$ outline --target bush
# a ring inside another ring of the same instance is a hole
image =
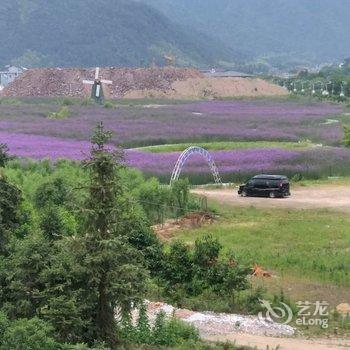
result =
[[[176,210],[176,216],[181,216],[185,214],[188,208],[189,200],[189,181],[190,180],[187,179],[183,180],[179,180],[173,183],[171,188],[172,192],[172,204]]]
[[[74,345],[67,345],[62,348],[62,350],[111,350],[108,348],[103,344],[97,344],[92,347],[92,348],[85,344],[78,344]]]
[[[176,241],[171,244],[169,252],[165,253],[164,263],[164,267],[161,274],[167,294],[171,298],[171,302],[177,302],[189,295],[193,296],[198,295],[209,289],[220,295],[231,296],[235,292],[247,289],[249,286],[247,279],[250,269],[240,267],[234,256],[230,254],[224,259],[219,259],[219,255],[222,247],[218,241],[210,236],[196,240],[194,250],[191,250],[189,246],[180,241]]]
[[[190,250],[188,246],[182,242],[176,241],[171,243],[169,252],[170,253],[166,254],[162,276],[166,282],[168,290],[172,290],[175,285],[182,284],[187,284],[192,282],[193,276],[193,264]]]
[[[81,100],[81,106],[86,106],[93,105],[94,103],[92,99],[90,98],[83,98],[85,99]]]
[[[172,346],[181,344],[181,342],[186,341],[199,341],[199,334],[195,327],[176,318],[172,317],[166,324],[165,328],[167,337],[164,339],[162,344],[158,344],[161,345]]]
[[[344,125],[343,127],[344,133],[343,142],[346,147],[350,147],[350,125]]]
[[[9,149],[7,145],[5,144],[0,144],[0,167],[5,167],[8,162],[11,158],[9,155]]]
[[[57,206],[62,206],[67,205],[70,199],[69,194],[70,189],[69,189],[68,185],[63,178],[58,177],[54,179],[44,183],[38,187],[34,195],[34,201],[37,208],[42,208],[50,204]]]
[[[18,350],[56,350],[60,349],[60,345],[52,338],[53,328],[49,324],[37,318],[31,319],[19,319],[11,323],[4,333],[1,345],[0,350],[11,350],[9,349]]]
[[[69,117],[71,113],[68,107],[64,106],[57,112],[48,112],[47,114],[47,118],[50,119],[65,119]]]
[[[107,100],[104,104],[104,108],[108,109],[113,108],[114,108],[114,104],[112,102],[108,101]]]
[[[55,240],[60,238],[66,235],[70,236],[76,233],[77,225],[74,215],[69,212],[63,208],[55,206],[48,206],[44,208],[41,214],[39,225],[43,233],[45,238],[49,240]]]
[[[74,100],[70,98],[67,97],[65,98],[61,101],[61,103],[63,106],[67,106],[74,105]]]
[[[10,323],[5,313],[4,313],[0,311],[0,346],[1,344],[1,339],[3,339],[4,334]]]
[[[180,320],[174,317],[167,319],[166,314],[162,311],[157,314],[153,328],[150,326],[147,314],[147,308],[144,304],[139,311],[139,316],[137,324],[134,328],[131,324],[131,320],[127,318],[126,322],[123,322],[122,335],[124,340],[141,344],[144,344],[160,346],[176,346],[188,341],[193,342],[199,341],[199,334],[195,327]]]
[[[195,244],[194,255],[194,262],[198,267],[203,268],[207,268],[214,264],[218,261],[220,251],[222,247],[218,240],[213,238],[212,236],[207,236],[200,240],[196,240]]]

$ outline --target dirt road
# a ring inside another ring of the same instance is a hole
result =
[[[311,340],[298,338],[281,338],[260,336],[243,333],[238,334],[211,336],[203,338],[209,341],[221,341],[235,342],[235,344],[243,346],[249,346],[261,350],[271,349],[288,350],[350,350],[350,340],[334,339],[315,339]]]
[[[218,189],[198,188],[192,191],[193,193],[206,196],[211,199],[223,204],[227,204],[235,206],[254,206],[260,208],[280,208],[303,209],[325,208],[350,212],[350,186],[342,185],[316,185],[314,186],[291,188],[292,196],[288,198],[276,199],[249,197],[243,198],[238,196],[237,189],[228,188]]]

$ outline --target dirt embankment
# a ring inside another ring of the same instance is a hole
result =
[[[283,95],[287,93],[285,89],[262,80],[250,78],[205,78],[198,70],[169,67],[163,68],[136,69],[124,68],[102,68],[100,72],[100,78],[110,80],[114,83],[103,87],[107,98],[158,98],[181,99],[210,99],[230,97]],[[20,97],[71,97],[80,98],[89,97],[92,87],[83,84],[83,80],[93,80],[95,69],[73,69],[49,68],[47,69],[29,69],[1,92],[0,96],[13,98]]]
[[[282,96],[287,94],[287,91],[283,88],[258,78],[190,78],[185,80],[177,81],[173,83],[170,90],[166,91],[161,91],[156,89],[138,90],[129,91],[125,96],[127,98],[160,98],[183,99],[189,99],[193,100],[200,99],[212,99],[236,97],[249,97],[272,96]]]

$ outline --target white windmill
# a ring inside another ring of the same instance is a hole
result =
[[[91,98],[93,98],[97,103],[102,104],[104,100],[103,84],[110,85],[114,84],[113,83],[113,82],[109,80],[100,79],[99,74],[100,76],[100,68],[96,67],[95,73],[95,77],[94,81],[84,80],[83,79],[83,84],[90,85],[92,85]]]

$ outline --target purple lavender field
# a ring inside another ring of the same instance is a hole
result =
[[[131,147],[169,143],[195,141],[230,140],[262,140],[295,141],[303,139],[309,139],[314,142],[332,145],[339,145],[342,137],[342,129],[339,123],[327,124],[328,118],[337,119],[336,116],[344,112],[341,107],[324,103],[306,105],[296,101],[275,102],[266,100],[256,101],[234,101],[226,102],[222,101],[202,102],[163,106],[159,108],[123,107],[109,109],[92,106],[69,106],[72,115],[66,120],[51,120],[46,117],[48,111],[56,111],[61,107],[46,105],[0,105],[0,131],[46,136],[51,136],[82,141],[88,141],[92,130],[99,121],[103,121],[106,127],[114,133],[113,142],[122,146]]]
[[[88,152],[90,135],[96,124],[102,120],[107,128],[113,132],[113,145],[118,144],[129,148],[126,152],[126,160],[128,165],[135,167],[150,175],[155,175],[167,181],[181,152],[157,153],[142,152],[130,148],[142,145],[152,145],[183,142],[208,142],[216,140],[237,141],[295,141],[307,140],[325,145],[303,150],[291,150],[275,148],[267,148],[241,149],[211,152],[223,178],[228,180],[261,172],[283,173],[292,176],[296,174],[305,174],[311,177],[318,177],[322,175],[350,174],[350,150],[340,147],[342,136],[342,122],[348,118],[341,107],[323,103],[307,105],[292,101],[278,102],[259,100],[257,101],[202,102],[147,108],[140,106],[131,106],[108,109],[92,106],[69,106],[72,116],[63,120],[51,120],[46,117],[48,111],[58,110],[60,106],[40,104],[0,105],[0,143],[8,143],[11,153],[18,156],[39,159],[48,158],[54,160],[61,158],[79,160],[84,158]],[[204,160],[194,155],[183,170],[199,183],[210,181],[209,170]]]

